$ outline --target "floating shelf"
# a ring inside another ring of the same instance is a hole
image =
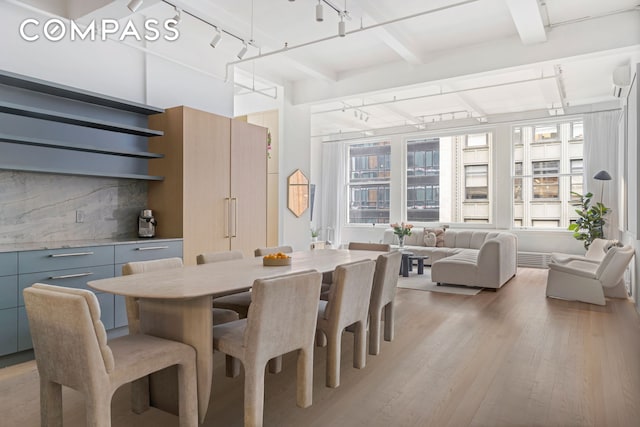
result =
[[[71,146],[66,143],[57,141],[35,138],[2,134],[0,134],[0,141],[18,144],[53,148],[76,151],[122,156],[127,157],[152,159],[157,158],[164,158],[163,154],[147,152],[136,152],[120,150],[108,150],[86,145],[75,145]]]
[[[2,164],[0,162],[0,169],[9,170],[25,171],[30,172],[48,173],[68,175],[93,176],[98,177],[119,178],[143,180],[154,181],[163,181],[165,177],[159,176],[136,174],[112,173],[78,170],[64,169],[33,167],[27,167]]]
[[[155,114],[164,112],[164,109],[154,107],[113,97],[79,89],[64,85],[45,81],[35,78],[0,70],[0,84],[8,85],[42,93],[102,106],[145,115]]]
[[[70,114],[60,113],[43,109],[3,102],[0,102],[0,112],[51,121],[75,125],[97,129],[148,137],[157,136],[162,136],[164,132],[155,130],[95,119]]]

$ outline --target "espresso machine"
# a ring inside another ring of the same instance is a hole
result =
[[[157,222],[154,217],[151,209],[146,209],[141,211],[138,220],[138,236],[142,238],[151,238],[155,236]]]

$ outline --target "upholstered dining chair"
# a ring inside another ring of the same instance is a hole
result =
[[[606,305],[605,297],[628,298],[623,278],[625,271],[635,252],[633,248],[628,246],[610,248],[600,263],[581,260],[573,260],[562,263],[548,263],[549,271],[547,280],[546,295],[549,297],[575,301],[580,301],[600,305]]]
[[[297,379],[297,405],[304,408],[312,404],[313,374],[313,348],[321,280],[321,274],[315,271],[308,271],[255,281],[252,288],[253,298],[247,318],[213,327],[214,350],[227,354],[227,360],[242,362],[245,371],[244,396],[244,426],[262,426],[264,401],[264,384],[265,366],[269,360],[295,350],[298,350]]]
[[[197,427],[198,420],[195,349],[185,344],[142,334],[124,336],[108,342],[104,326],[100,320],[100,308],[96,297],[91,291],[39,284],[24,289],[24,299],[32,337],[36,362],[40,379],[41,426],[62,426],[62,385],[75,389],[84,395],[86,410],[86,426],[107,427],[111,425],[111,402],[113,394],[121,385],[173,365],[178,367],[180,427]]]
[[[258,248],[254,250],[255,257],[263,256],[271,254],[280,252],[283,253],[291,253],[293,252],[293,248],[288,245],[284,245],[282,246],[270,247]]]
[[[351,242],[347,245],[349,250],[360,250],[377,251],[388,252],[392,249],[389,244],[372,243],[358,242]],[[323,285],[321,293],[321,300],[327,300],[330,287],[333,282],[333,272],[324,272],[323,275]]]
[[[374,355],[378,355],[380,351],[380,325],[384,317],[384,337],[385,341],[392,341],[394,336],[394,301],[396,293],[398,278],[398,272],[400,268],[402,253],[398,251],[380,255],[377,257],[369,308],[369,354]]]
[[[318,345],[322,346],[327,345],[326,385],[333,388],[338,387],[340,382],[340,362],[342,333],[348,326],[353,326],[354,332],[354,354],[353,367],[360,369],[366,366],[366,328],[376,261],[368,260],[339,265],[334,272],[334,282],[330,290],[328,301],[320,301],[318,309],[318,321],[316,339]]]
[[[246,291],[244,292],[235,293],[212,299],[213,300],[212,304],[215,310],[223,310],[232,311],[236,314],[237,318],[246,318],[251,300],[251,291]],[[243,259],[243,253],[240,251],[222,251],[218,252],[213,252],[198,255],[196,260],[198,265],[221,262],[239,259]]]

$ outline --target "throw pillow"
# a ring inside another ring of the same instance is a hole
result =
[[[428,234],[428,233],[432,233],[435,234],[436,238],[436,247],[444,247],[444,234],[445,230],[442,228],[424,228],[424,234],[425,238]]]
[[[624,246],[617,240],[611,240],[609,244],[604,247],[604,251],[605,253],[609,251],[612,247],[620,247]]]
[[[437,239],[436,234],[432,232],[429,232],[424,234],[424,243],[426,247],[435,247],[437,243]]]

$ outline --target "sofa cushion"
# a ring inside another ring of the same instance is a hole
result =
[[[428,233],[424,233],[424,245],[427,247],[436,247],[437,242],[437,238],[435,234],[436,233],[429,232]]]
[[[436,247],[456,247],[453,245],[450,246],[445,244],[445,240],[444,238],[445,234],[445,230],[442,228],[424,228],[423,231],[423,243],[424,241],[424,237],[425,237],[430,233],[431,233],[435,234],[436,238]]]

